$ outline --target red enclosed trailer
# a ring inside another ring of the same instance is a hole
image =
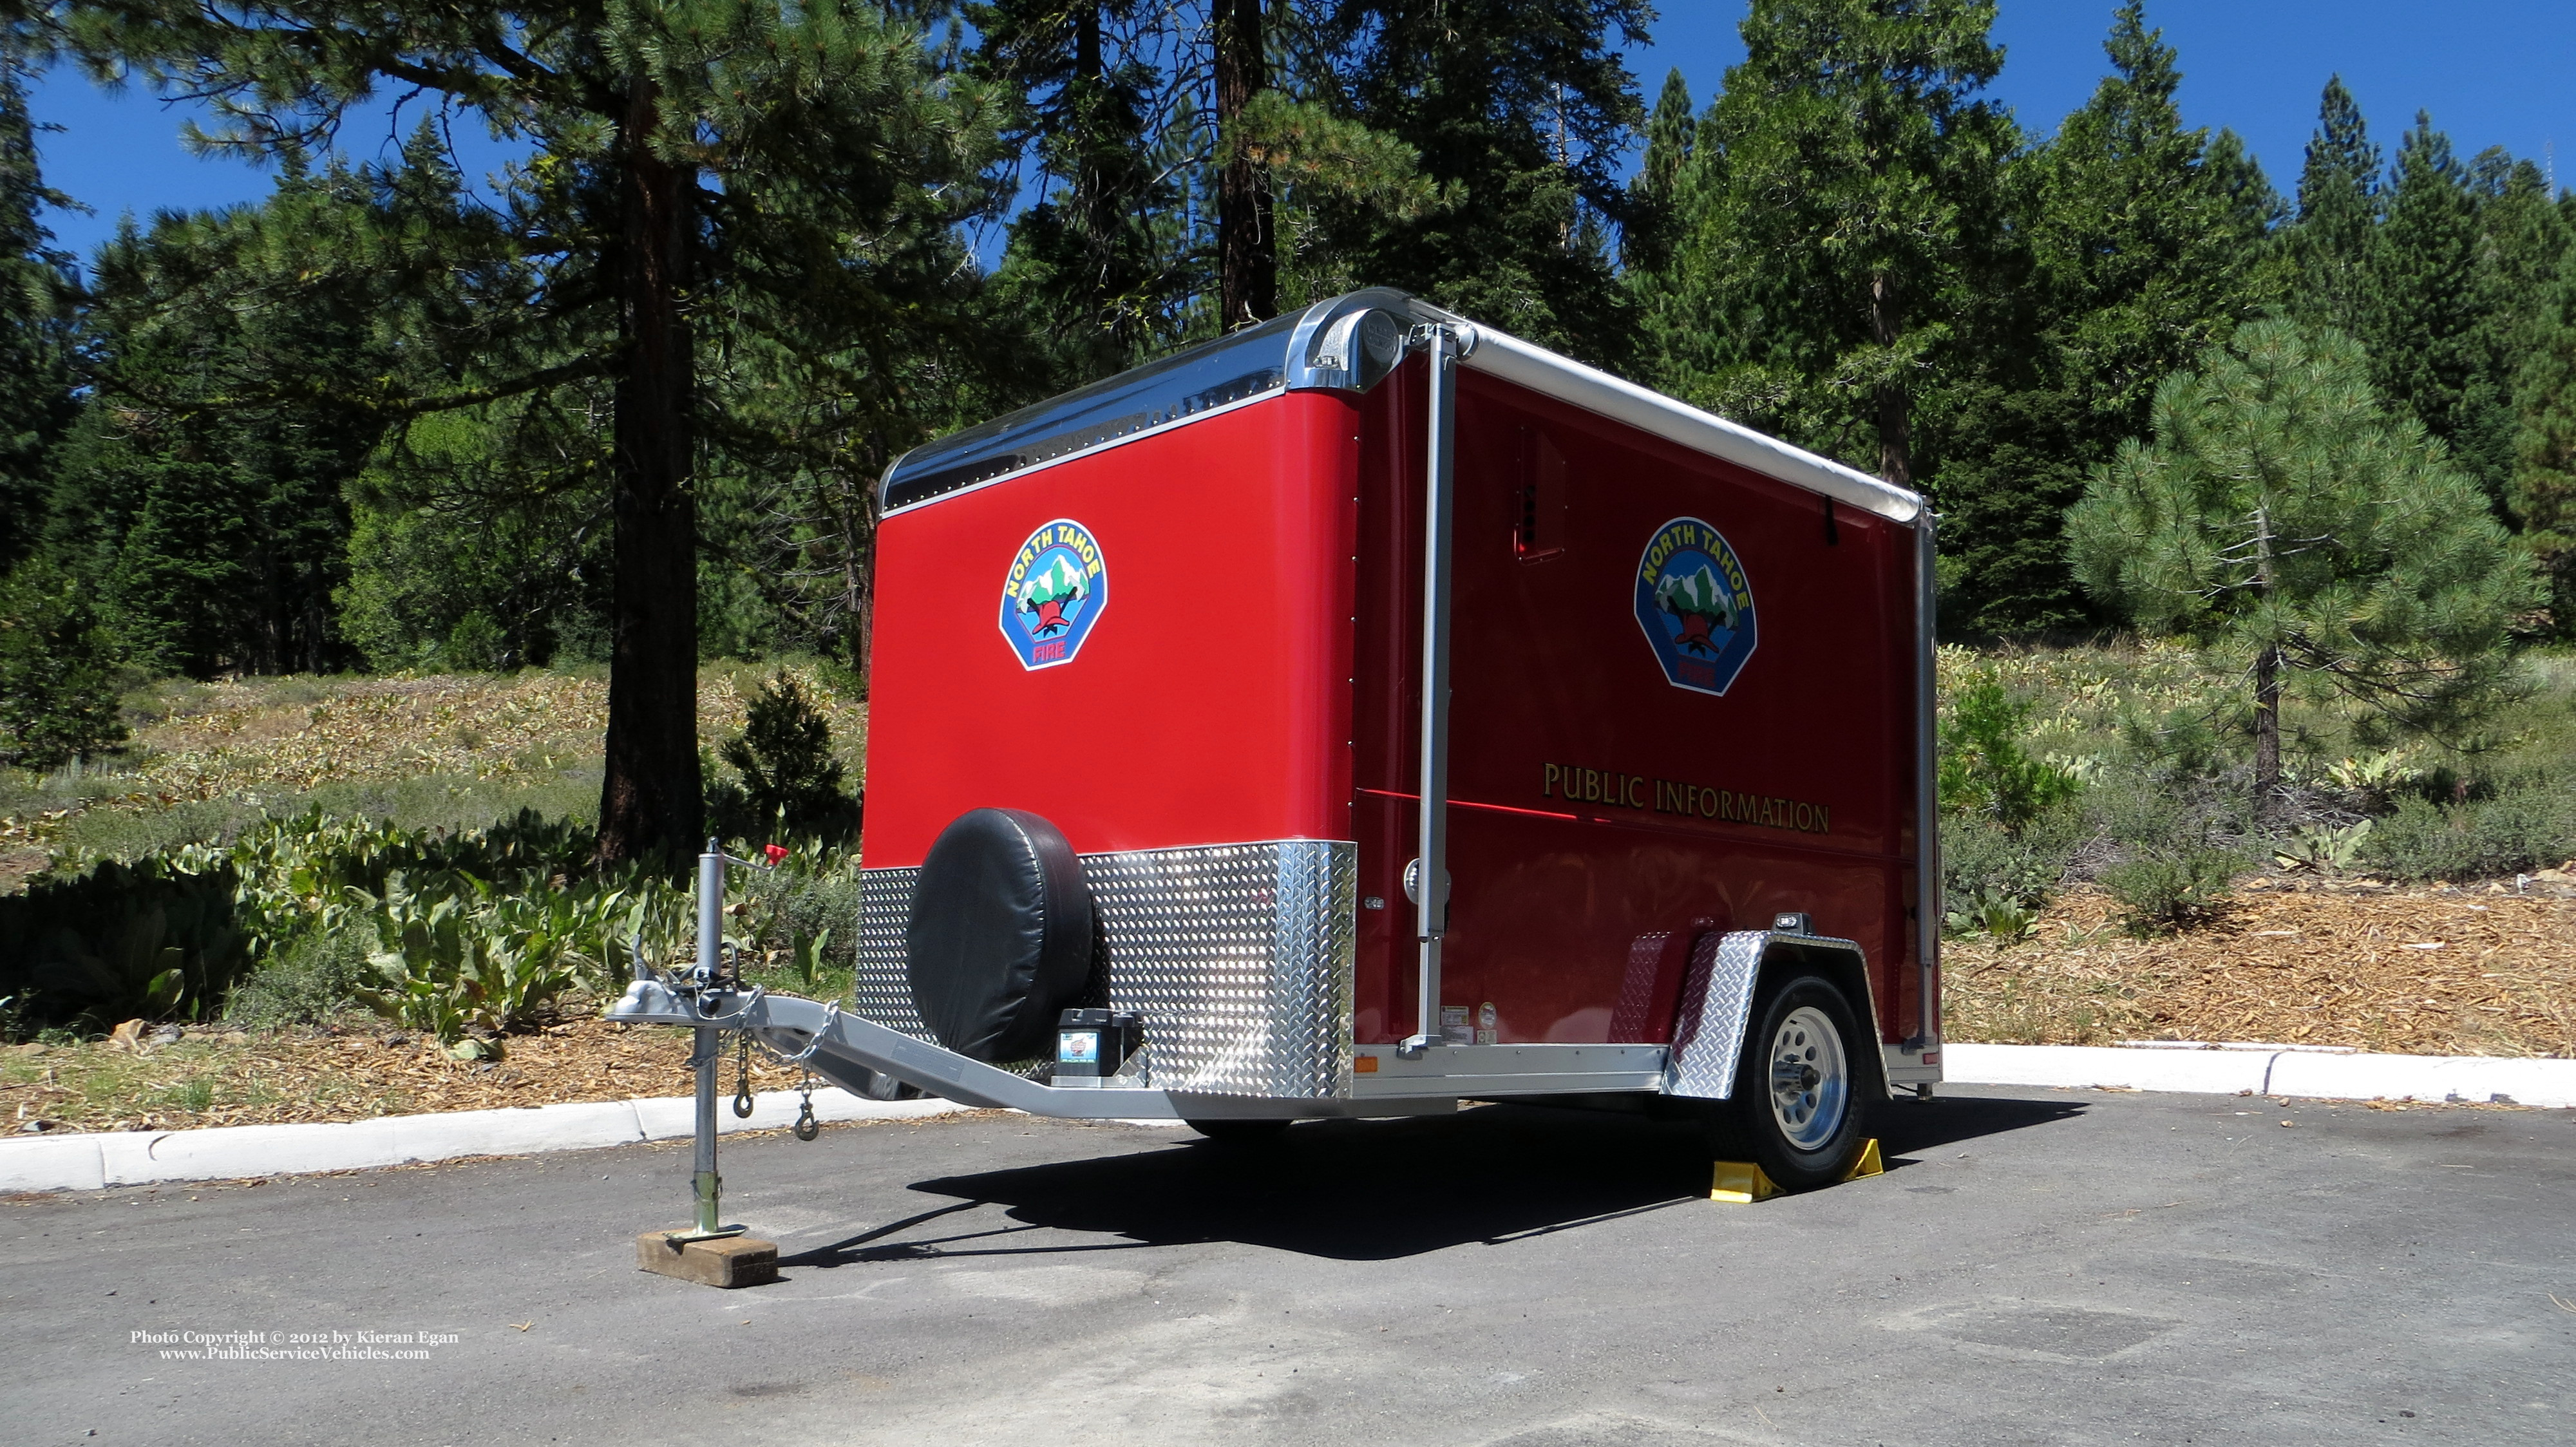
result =
[[[846,1007],[727,993],[721,974],[639,983],[619,1013],[702,1025],[725,1013],[842,1082],[1080,1117],[1176,1116],[1210,1126],[1449,1109],[1459,1098],[1658,1096],[1728,1101],[1775,1179],[1829,1180],[1859,1151],[1872,1101],[1939,1079],[1931,744],[1931,519],[1920,497],[1388,289],[1333,299],[914,450],[884,478],[878,549],[857,986]]]

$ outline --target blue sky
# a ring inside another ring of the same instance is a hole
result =
[[[2576,8],[2555,0],[2287,0],[2150,0],[2149,18],[2179,48],[2185,79],[2179,99],[2189,124],[2237,129],[2285,193],[2293,187],[2324,80],[2339,71],[2359,99],[2377,137],[2389,151],[2418,109],[2429,109],[2464,157],[2492,144],[2541,161],[2576,139]],[[113,97],[64,70],[45,79],[30,100],[37,120],[66,128],[38,138],[47,180],[95,209],[93,215],[55,214],[50,222],[61,244],[84,255],[112,232],[119,214],[225,205],[265,195],[269,174],[236,160],[191,157],[178,143],[181,116],[135,88]],[[2100,46],[2113,6],[2108,0],[2004,0],[1995,34],[2009,53],[1993,93],[2042,133],[2087,97],[2107,66]],[[1735,29],[1746,8],[1741,0],[1666,0],[1650,46],[1633,52],[1631,64],[1650,103],[1669,68],[1679,67],[1703,106],[1742,51]],[[346,149],[372,154],[416,121],[417,111],[398,122],[381,113],[343,137]],[[497,166],[502,153],[487,144],[468,146],[469,168]]]

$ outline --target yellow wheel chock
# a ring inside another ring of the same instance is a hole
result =
[[[1781,1189],[1756,1163],[1721,1161],[1715,1163],[1710,1200],[1732,1204],[1751,1204],[1781,1193]],[[1852,1166],[1841,1179],[1847,1181],[1883,1174],[1885,1169],[1878,1139],[1870,1138]]]

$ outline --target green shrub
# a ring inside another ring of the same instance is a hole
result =
[[[1942,823],[1942,861],[1945,927],[1955,934],[1986,932],[2004,938],[2024,937],[2060,884],[2083,821],[2078,811],[2062,806],[2038,817],[2017,833],[1982,817],[1951,817]]]
[[[2200,848],[2153,852],[2103,870],[2100,883],[2121,904],[2124,924],[2134,934],[2164,933],[2189,927],[2205,918],[2225,898],[2231,878],[2244,862],[2242,856],[2225,849]]]
[[[236,875],[221,865],[199,871],[182,863],[148,860],[129,865],[107,860],[68,878],[39,878],[22,894],[0,897],[0,994],[14,997],[30,1021],[101,1029],[127,1018],[207,1018],[216,1013],[225,992],[251,960],[248,940],[236,917]]]
[[[763,838],[770,829],[836,841],[849,839],[858,826],[859,804],[842,789],[844,767],[833,751],[828,719],[794,676],[782,668],[751,698],[744,732],[724,745],[720,757],[739,774],[739,795],[718,790],[710,794],[720,820],[740,827],[721,831],[729,838]]]
[[[2394,813],[2378,821],[2361,849],[2361,860],[2368,868],[2404,880],[2466,880],[2499,876],[2556,864],[2576,855],[2576,789],[2531,782],[2488,799],[2441,806],[2417,797],[2402,800]]]
[[[626,920],[624,891],[537,887],[525,893],[506,892],[468,874],[413,882],[396,871],[380,897],[350,891],[377,932],[381,948],[369,956],[367,977],[353,992],[359,1001],[394,1021],[453,1043],[470,1030],[502,1032],[526,1026],[606,968],[618,925]]]
[[[1939,792],[1942,809],[1990,818],[2008,830],[2018,830],[2053,805],[2072,797],[2080,787],[2073,773],[2060,765],[2030,758],[2020,742],[2035,705],[2010,693],[1999,681],[1980,679],[1957,691],[1939,725]]]
[[[2251,801],[2228,780],[2186,774],[2168,767],[2151,766],[2126,772],[2088,794],[2086,803],[2094,834],[2111,858],[2095,877],[2120,905],[2125,926],[2134,933],[2147,934],[2186,928],[2206,918],[2226,894],[2233,875],[2248,865],[2250,841],[2255,837]]]
[[[345,926],[337,929],[316,929],[296,936],[282,949],[262,961],[234,985],[224,1004],[223,1016],[228,1022],[254,1028],[319,1023],[359,1005],[357,990],[367,982],[368,946],[373,932]]]
[[[110,642],[73,580],[45,566],[31,563],[0,581],[0,764],[41,771],[117,749],[128,736],[114,679]]]

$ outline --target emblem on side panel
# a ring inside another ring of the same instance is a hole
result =
[[[1635,615],[1669,682],[1678,688],[1718,695],[1726,692],[1756,649],[1757,635],[1754,601],[1744,566],[1723,535],[1706,521],[1687,517],[1671,520],[1656,530],[1644,550],[1635,581]]]
[[[1041,525],[1018,549],[1007,572],[1001,604],[1000,629],[1026,669],[1040,669],[1072,662],[1106,605],[1109,579],[1097,540],[1078,522],[1060,519]]]

